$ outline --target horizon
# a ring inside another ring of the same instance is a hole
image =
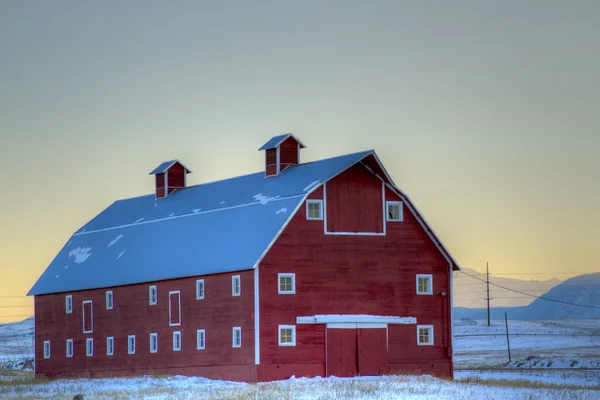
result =
[[[0,282],[0,324],[32,312],[33,298],[25,295],[72,234],[114,201],[153,193],[153,181],[147,173],[164,160],[178,159],[195,172],[187,177],[190,186],[262,171],[264,155],[256,150],[271,137],[290,131],[308,147],[301,152],[301,161],[312,161],[374,148],[393,180],[413,201],[459,264],[483,274],[489,261],[491,276],[546,281],[600,272],[600,250],[594,234],[600,222],[596,199],[600,197],[600,94],[600,53],[594,50],[600,37],[600,3],[579,3],[576,7],[559,1],[488,4],[466,1],[430,4],[380,1],[369,3],[334,0],[320,3],[280,4],[267,2],[181,3],[164,6],[159,2],[48,3],[0,2],[0,88],[0,168],[5,171],[3,195],[0,199],[0,264],[5,277]]]

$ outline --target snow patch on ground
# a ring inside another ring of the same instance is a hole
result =
[[[263,205],[265,205],[272,201],[277,200],[280,196],[278,195],[273,197],[262,195],[264,194],[260,193],[252,197],[257,201],[258,201]]]
[[[280,209],[275,213],[278,214],[282,213],[287,214],[287,209],[288,208],[284,207]]]
[[[109,248],[115,244],[122,238],[123,238],[123,236],[125,235],[121,234],[119,235],[108,244],[108,246]]]
[[[312,182],[303,189],[304,192],[306,192],[308,191],[320,183],[320,180],[317,180]]]
[[[78,264],[80,264],[84,262],[88,259],[91,254],[92,247],[79,247],[69,252],[69,258],[74,258],[74,262]]]

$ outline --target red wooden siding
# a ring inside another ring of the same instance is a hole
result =
[[[387,343],[387,334],[386,329],[376,328],[378,329],[360,328],[356,329],[357,339],[358,367],[358,374],[364,376],[381,375],[387,373],[388,358]]]
[[[156,191],[156,196],[157,198],[161,198],[165,196],[165,175],[166,174],[162,173],[161,174],[157,174],[155,175]]]
[[[326,204],[327,226],[328,232],[358,232],[383,233],[383,190],[381,181],[365,168],[359,164],[350,168],[331,181],[326,183]]]
[[[327,329],[327,352],[326,356],[327,368],[327,376],[350,377],[357,375],[358,371],[357,342],[357,329]]]
[[[299,146],[297,141],[291,137],[283,142],[280,146],[280,169],[281,171],[286,167],[290,165],[297,165],[299,162]]]
[[[320,314],[365,314],[416,317],[418,324],[434,326],[435,341],[433,346],[416,346],[416,325],[388,325],[388,368],[395,371],[412,369],[443,376],[452,376],[449,296],[443,296],[442,292],[449,293],[449,265],[418,222],[404,205],[404,222],[386,222],[386,236],[324,235],[323,221],[306,220],[304,204],[259,265],[260,289],[260,364],[258,368],[258,380],[285,379],[292,375],[323,375],[326,361],[325,325],[296,324],[296,347],[278,347],[277,340],[278,325],[295,325],[297,316],[308,316]],[[362,169],[358,167],[350,169],[327,183],[327,219],[330,219],[332,204],[349,205],[337,196],[357,196],[359,189],[370,193],[359,194],[367,201],[372,201],[372,207],[363,207],[364,221],[372,221],[371,229],[377,220],[383,224],[382,185],[369,180]],[[277,273],[295,273],[296,295],[279,295],[277,291]],[[416,274],[433,274],[433,295],[416,295],[416,278]],[[401,200],[387,188],[385,195],[388,200]],[[319,188],[309,196],[317,200],[323,194]],[[329,188],[346,185],[348,192]],[[381,359],[381,348],[372,350]]]
[[[205,280],[205,299],[196,301],[195,288],[196,277],[77,292],[35,296],[35,348],[36,374],[46,376],[119,376],[156,373],[206,376],[212,378],[251,381],[256,379],[256,369],[254,363],[254,271],[243,271],[234,273],[241,276],[241,296],[231,296],[231,274],[227,273],[200,277]],[[181,326],[169,326],[169,292],[178,290],[181,294]],[[94,333],[84,334],[82,328],[83,321],[82,304],[83,300],[92,300],[94,305]],[[242,327],[242,348],[232,348],[232,329],[235,325]],[[206,349],[196,350],[197,329],[206,329]],[[156,284],[158,291],[158,305],[149,306],[148,286]],[[182,331],[182,351],[172,351],[173,331]],[[104,306],[106,289],[114,292],[114,310],[106,310]],[[127,335],[136,335],[136,354],[127,354]],[[94,356],[85,357],[85,338],[94,338]],[[65,294],[73,294],[73,314],[65,314]],[[158,333],[158,353],[150,353],[150,333]],[[106,356],[106,339],[109,335],[114,337],[114,356]],[[43,359],[43,340],[51,340],[51,359]],[[66,358],[66,339],[74,339],[74,353],[72,358]]]
[[[176,189],[185,187],[185,169],[180,163],[176,163],[172,166],[171,166],[167,172],[168,176],[168,194],[172,193]]]

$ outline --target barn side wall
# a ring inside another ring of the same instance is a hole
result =
[[[424,373],[447,377],[452,377],[449,278],[449,265],[418,222],[404,204],[402,222],[386,222],[386,236],[353,235],[328,235],[324,233],[324,220],[306,220],[304,204],[259,265],[260,306],[260,364],[257,372],[259,380],[287,379],[291,376],[324,376],[327,372],[326,341],[326,327],[322,324],[296,324],[296,317],[323,314],[364,314],[415,317],[419,325],[434,325],[434,346],[417,346],[417,325],[388,325],[387,373]],[[401,200],[387,188],[383,194],[380,180],[373,175],[367,176],[363,167],[354,167],[326,184],[328,224],[331,214],[337,215],[335,224],[361,231],[378,228],[375,222],[382,221],[383,195],[388,200]],[[278,346],[278,325],[296,325],[296,346],[288,347]],[[278,273],[295,273],[296,294],[278,294]],[[433,274],[433,295],[416,295],[416,274]],[[359,195],[358,191],[368,191],[359,197],[373,202],[359,210],[360,204],[347,198]],[[310,199],[323,199],[324,192],[322,187],[311,194]],[[332,203],[347,209],[332,210]],[[335,186],[345,188],[337,191],[329,190]],[[353,214],[361,217],[345,219]]]
[[[256,378],[254,359],[254,279],[253,271],[236,272],[92,290],[35,296],[35,351],[36,375],[51,377],[105,377],[150,374],[169,374],[198,375],[211,378],[253,382]],[[169,326],[169,292],[180,290],[181,306],[181,326]],[[82,301],[93,300],[93,333],[84,334],[83,330]],[[242,348],[232,348],[232,329],[235,325],[242,328]],[[197,351],[196,333],[198,329],[206,329],[206,349]],[[232,275],[241,275],[241,296],[232,296]],[[196,279],[205,279],[205,299],[196,300]],[[149,286],[156,284],[158,291],[158,305],[149,305]],[[180,331],[182,336],[181,351],[173,351],[173,331]],[[137,336],[135,354],[128,354],[127,341],[128,334]],[[158,333],[158,353],[150,353],[150,333]],[[105,292],[112,289],[114,298],[114,309],[106,310]],[[65,312],[65,297],[68,293],[73,296],[73,311],[70,315]],[[73,358],[66,358],[66,339],[74,339]],[[46,339],[51,341],[51,356],[46,360],[43,356],[43,343]],[[92,356],[86,356],[86,338],[94,338],[94,351]],[[106,340],[110,336],[114,337],[114,356],[107,355]]]

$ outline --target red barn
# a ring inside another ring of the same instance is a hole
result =
[[[186,188],[186,175],[192,171],[176,160],[162,164],[154,170],[156,189],[154,194],[116,201],[74,234],[28,293],[35,296],[35,374],[43,376],[122,376],[153,373],[194,375],[240,381],[265,381],[300,376],[346,376],[397,373],[422,373],[453,377],[452,302],[452,271],[460,268],[408,197],[396,186],[373,150],[300,164],[300,150],[305,146],[291,134],[273,137],[259,150],[265,150],[265,171]]]

